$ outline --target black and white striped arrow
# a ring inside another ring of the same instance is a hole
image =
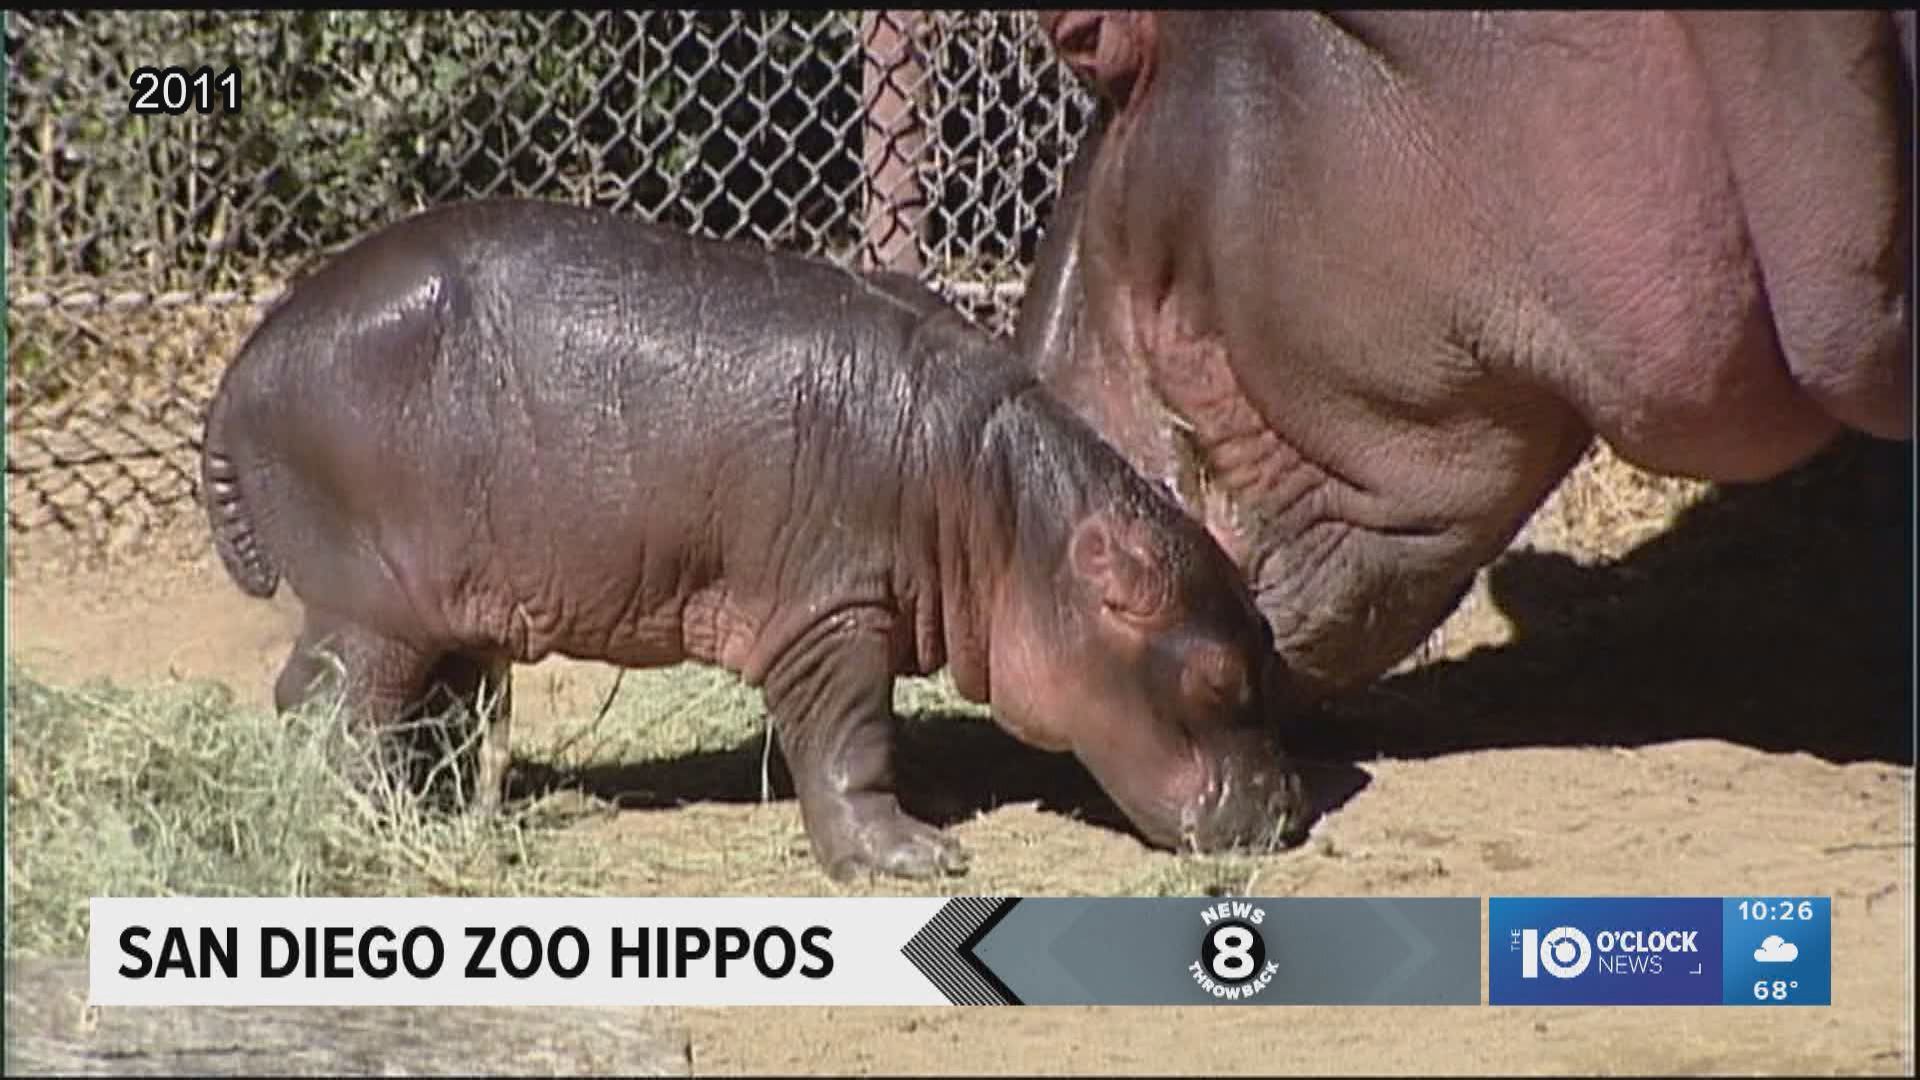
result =
[[[1020,902],[1019,898],[991,897],[963,897],[949,900],[901,949],[915,968],[955,1005],[1018,1005],[1023,1003],[974,953],[975,946]]]

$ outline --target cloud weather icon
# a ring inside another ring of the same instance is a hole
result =
[[[1795,960],[1798,955],[1798,946],[1777,935],[1768,935],[1754,952],[1754,959],[1759,962],[1785,963]]]

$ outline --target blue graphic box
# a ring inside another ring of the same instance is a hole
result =
[[[1493,1005],[1720,1005],[1723,997],[1722,900],[1718,898],[1493,898],[1489,902],[1489,1003]]]
[[[1829,897],[1753,896],[1726,898],[1723,908],[1725,1005],[1831,1005],[1831,902]]]

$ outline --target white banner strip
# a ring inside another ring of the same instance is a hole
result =
[[[90,1003],[115,1006],[289,1006],[946,1005],[950,1000],[903,955],[902,948],[947,904],[946,898],[98,898],[92,899],[89,949]]]

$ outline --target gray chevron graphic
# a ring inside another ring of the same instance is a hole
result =
[[[1046,898],[1027,898],[977,932],[978,941],[965,951],[1014,998],[1029,1005],[1479,1005],[1483,950],[1479,898],[1231,898],[1265,910],[1257,930],[1274,971],[1257,994],[1217,996],[1195,978],[1208,926],[1201,914],[1222,901],[1208,898]]]

